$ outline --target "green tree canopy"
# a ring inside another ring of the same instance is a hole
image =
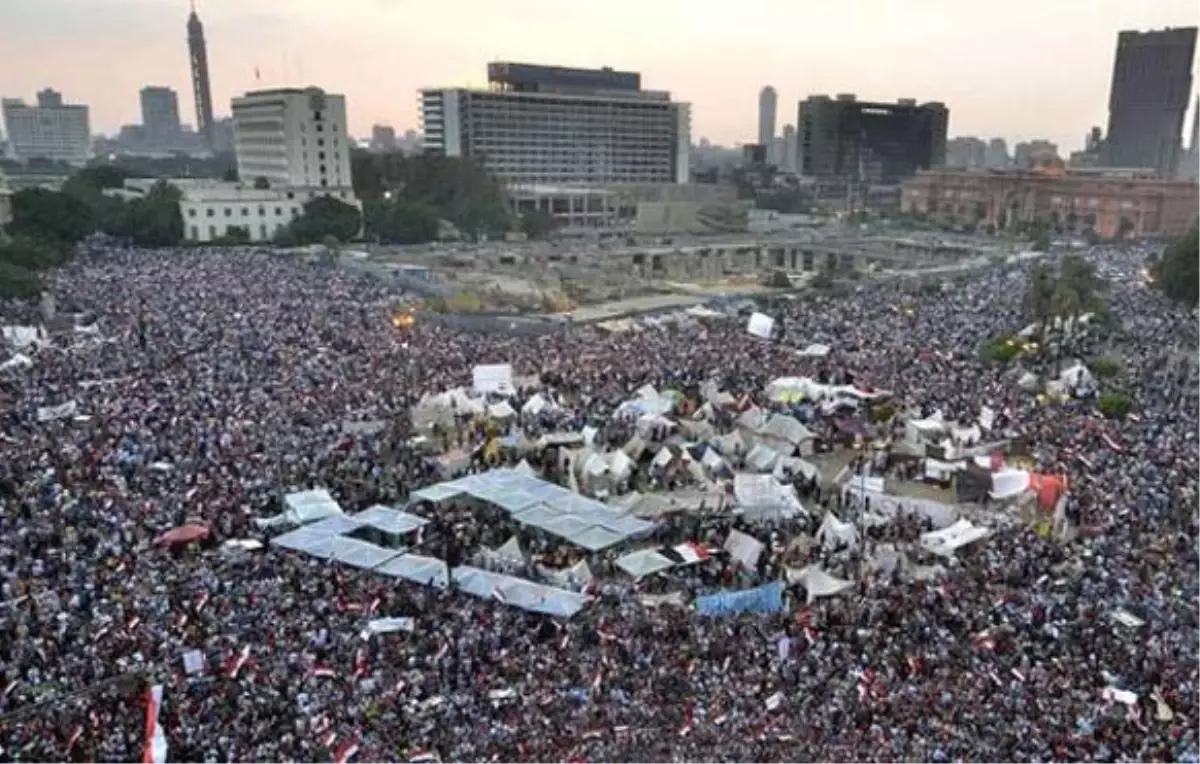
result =
[[[543,238],[552,234],[559,228],[558,221],[548,212],[538,209],[534,209],[521,214],[520,223],[521,229],[529,239]]]
[[[52,191],[40,188],[32,188],[19,191],[11,196],[12,219],[6,228],[11,235],[51,241],[61,246],[69,246],[75,244],[96,229],[95,211],[88,201],[76,195]]]
[[[399,152],[380,154],[357,151],[352,156],[352,175],[355,192],[364,201],[387,199],[420,204],[433,211],[437,218],[449,220],[457,229],[470,236],[499,235],[511,230],[511,217],[505,193],[500,183],[477,162],[469,158],[451,157],[431,153],[406,156]]]
[[[365,234],[369,237],[390,244],[410,244],[421,243],[436,240],[438,232],[438,216],[434,209],[421,201],[403,198],[365,200],[363,213]]]
[[[1152,272],[1156,287],[1169,297],[1191,306],[1196,306],[1200,297],[1200,239],[1197,228],[1193,227],[1186,236],[1170,244],[1157,262],[1152,265]]]
[[[311,244],[318,243],[331,236],[341,241],[349,241],[357,238],[362,227],[362,215],[356,207],[328,195],[315,198],[305,204],[303,214],[289,225],[300,244]]]

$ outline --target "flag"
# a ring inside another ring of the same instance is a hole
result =
[[[975,648],[982,651],[989,652],[994,650],[996,645],[994,637],[989,630],[985,629],[974,636],[972,641]]]
[[[923,667],[923,663],[921,658],[917,656],[908,656],[906,660],[909,668],[910,675],[914,676],[921,673]]]
[[[672,549],[682,560],[682,565],[687,565],[705,561],[710,558],[710,554],[707,548],[693,542],[688,542],[674,546]]]
[[[84,728],[80,725],[77,725],[72,732],[67,745],[67,753],[69,754],[81,736]]]
[[[443,643],[433,658],[434,661],[440,661],[447,653],[449,649],[449,643]]]
[[[159,720],[163,689],[160,684],[146,689],[146,704],[145,743],[142,760],[143,764],[165,764],[167,757],[167,742]]]
[[[409,759],[410,764],[431,764],[440,763],[440,756],[434,751],[420,750],[412,753]]]
[[[360,647],[356,653],[354,664],[354,671],[353,678],[356,680],[366,672],[367,666],[367,660],[366,651]]]
[[[333,757],[336,764],[345,764],[350,758],[356,754],[359,748],[358,743],[352,740],[346,740],[336,750]]]
[[[310,669],[309,676],[317,678],[333,678],[336,674],[333,670],[323,667],[314,666],[314,667]]]
[[[603,669],[598,669],[591,683],[591,687],[593,691],[599,691],[602,684],[603,678]]]
[[[860,701],[864,701],[871,697],[881,697],[883,694],[883,688],[878,679],[874,670],[869,667],[860,673],[858,679],[858,692]]]
[[[239,655],[227,661],[226,668],[226,675],[231,678],[236,678],[238,674],[248,660],[251,648],[247,645],[241,651]]]
[[[810,627],[814,625],[814,615],[812,611],[806,608],[798,611],[795,617],[796,624],[804,628]]]

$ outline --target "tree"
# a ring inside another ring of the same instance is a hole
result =
[[[1110,418],[1122,418],[1133,410],[1134,404],[1132,400],[1127,395],[1117,392],[1107,392],[1101,394],[1097,401],[1097,407],[1101,414]]]
[[[331,235],[341,241],[349,241],[357,238],[362,227],[362,215],[356,207],[327,195],[313,199],[305,204],[303,214],[289,225],[300,244],[318,243]]]
[[[51,241],[62,246],[71,246],[95,230],[94,210],[85,200],[73,194],[67,194],[39,188],[30,188],[16,192],[11,198],[12,219],[6,228],[11,235]]]
[[[538,209],[533,209],[522,214],[520,220],[521,229],[529,239],[539,239],[547,237],[554,233],[559,228],[559,222],[548,212]]]
[[[365,201],[389,199],[395,201],[418,202],[432,210],[437,218],[448,220],[459,230],[472,237],[483,235],[500,235],[512,229],[508,202],[502,186],[482,165],[470,158],[448,157],[436,154],[419,154],[408,158],[399,152],[380,154],[357,151],[352,154],[351,163],[353,185],[357,195]]]
[[[244,246],[250,244],[252,240],[248,227],[240,226],[229,226],[224,234],[211,241],[214,246]]]
[[[33,299],[39,297],[43,287],[38,277],[33,271],[11,263],[0,260],[0,299]]]
[[[1194,307],[1200,299],[1200,239],[1197,228],[1193,227],[1185,236],[1171,243],[1157,262],[1151,264],[1150,268],[1155,287],[1159,289],[1168,297]]]
[[[149,189],[145,196],[125,203],[128,229],[128,238],[138,246],[153,247],[175,246],[183,240],[184,226],[179,206],[181,194],[178,189],[164,181],[160,181]]]
[[[43,240],[32,239],[24,236],[18,236],[0,244],[0,262],[31,271],[37,271],[62,265],[67,259],[69,253]]]
[[[436,212],[430,207],[422,202],[401,198],[368,200],[364,204],[364,230],[366,236],[384,243],[400,245],[422,243],[436,240],[438,233],[438,218]]]

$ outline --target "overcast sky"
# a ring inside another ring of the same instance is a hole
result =
[[[670,90],[676,99],[693,103],[693,137],[729,144],[755,140],[758,89],[769,83],[779,91],[779,126],[795,121],[796,101],[808,94],[854,92],[863,100],[891,101],[904,97],[945,102],[950,109],[950,135],[1002,136],[1013,142],[1040,136],[1058,142],[1064,151],[1078,148],[1090,125],[1104,125],[1117,31],[1197,24],[1197,0],[1018,0],[998,4],[969,0],[745,0],[725,4],[692,0],[196,0],[206,31],[216,112],[227,113],[231,96],[258,87],[313,84],[347,96],[352,133],[364,136],[377,121],[403,129],[417,127],[417,89],[424,86],[484,84],[487,60],[506,60],[588,67],[608,66],[642,72],[644,87]],[[195,123],[185,39],[188,0],[0,0],[0,96],[31,98],[43,86],[58,88],[70,102],[90,104],[93,131],[112,133],[122,124],[139,122],[138,91],[144,84],[167,85],[179,90],[183,121]]]

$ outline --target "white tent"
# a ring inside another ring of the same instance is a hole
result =
[[[851,581],[837,578],[827,573],[818,566],[811,565],[801,569],[788,569],[787,578],[790,583],[798,583],[806,589],[808,603],[818,598],[835,596],[852,589],[855,584]]]
[[[337,515],[344,515],[343,510],[325,489],[314,489],[289,494],[284,497],[284,512],[269,518],[260,518],[253,520],[256,526],[263,529],[284,526],[302,526]]]
[[[775,320],[769,316],[759,312],[755,312],[749,317],[747,325],[747,332],[752,335],[764,339],[770,339],[774,330],[775,324]]]
[[[851,547],[857,546],[858,536],[857,530],[853,524],[839,520],[832,512],[827,512],[815,536],[816,540],[827,548],[833,548],[841,544]]]
[[[1031,477],[1027,470],[1006,468],[992,473],[992,488],[988,495],[992,498],[998,500],[1007,499],[1018,495],[1029,489]]]
[[[654,549],[642,549],[627,554],[617,559],[614,564],[634,578],[641,578],[674,567],[675,563]]]
[[[948,527],[922,534],[921,539],[921,544],[926,550],[941,556],[950,557],[958,549],[991,535],[990,529],[974,525],[967,520],[961,519]]]
[[[734,496],[738,507],[743,515],[750,518],[775,517],[791,518],[805,512],[796,495],[794,487],[778,483],[770,474],[763,475],[744,473],[737,473],[734,478]]]
[[[1098,388],[1094,377],[1088,369],[1081,363],[1077,363],[1064,371],[1058,376],[1058,381],[1066,392],[1076,397],[1086,397],[1095,393]]]
[[[798,351],[798,355],[805,357],[823,357],[828,355],[831,351],[830,346],[817,343],[809,344],[805,349]]]

